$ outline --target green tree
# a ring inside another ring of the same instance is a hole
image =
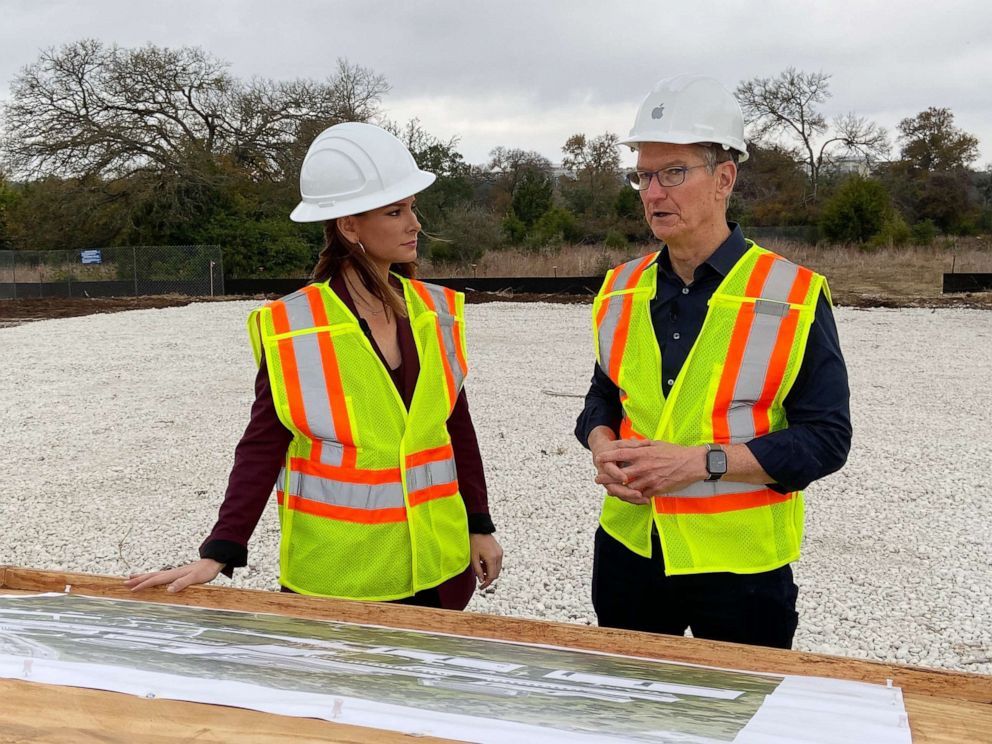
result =
[[[749,159],[739,171],[730,206],[730,216],[748,226],[791,225],[804,223],[810,217],[805,198],[807,179],[798,153],[780,145],[748,143]]]
[[[574,214],[565,208],[559,207],[552,207],[539,218],[535,223],[528,238],[528,245],[533,248],[541,248],[560,245],[565,242],[574,242],[582,238],[583,232]]]
[[[889,195],[882,183],[876,180],[854,176],[844,182],[832,197],[824,204],[821,215],[821,227],[828,238],[835,241],[864,243],[880,233],[892,213]]]
[[[553,188],[551,179],[545,172],[534,169],[529,169],[523,172],[513,191],[511,206],[512,211],[528,229],[552,206]]]
[[[821,173],[828,169],[838,156],[861,157],[870,168],[877,160],[885,157],[889,150],[888,138],[885,130],[874,123],[850,113],[836,118],[831,126],[818,108],[832,96],[829,87],[830,76],[822,72],[808,73],[790,67],[774,78],[756,78],[740,83],[735,92],[755,142],[772,143],[777,135],[793,142],[801,154],[808,174],[809,196],[813,202],[817,199]]]
[[[504,213],[510,209],[513,196],[520,181],[529,174],[539,173],[547,175],[550,180],[551,164],[549,160],[535,151],[498,146],[489,152],[490,159],[483,174],[493,185],[488,197],[489,205],[497,213]]]
[[[419,167],[437,175],[437,181],[428,189],[417,196],[417,208],[426,229],[431,230],[444,223],[445,217],[454,207],[470,200],[472,193],[470,178],[470,169],[457,149],[458,139],[441,140],[424,129],[417,118],[409,121],[403,130],[394,133],[407,145]]]
[[[14,203],[16,196],[15,192],[11,189],[2,173],[0,173],[0,250],[11,250],[13,245],[9,232],[7,221],[7,211],[9,206]]]
[[[504,238],[499,218],[486,208],[470,204],[461,204],[451,209],[442,228],[437,235],[432,236],[428,244],[429,257],[435,262],[450,262],[466,264],[476,260],[490,250],[499,250],[503,245]]]
[[[127,197],[118,184],[111,187],[95,178],[63,179],[50,177],[12,186],[16,196],[7,206],[7,227],[9,239],[14,250],[78,250],[111,245],[128,224]]]
[[[953,114],[949,109],[931,107],[913,117],[903,119],[898,126],[900,133],[901,159],[885,168],[881,175],[900,210],[910,222],[931,221],[945,233],[968,232],[977,228],[981,220],[980,192],[976,192],[973,175],[967,167],[978,158],[977,138],[955,127]]]
[[[619,235],[624,238],[624,242],[645,242],[653,238],[644,216],[644,210],[639,192],[626,186],[621,186],[614,203],[614,223],[604,237],[604,241],[612,235]],[[612,242],[617,243],[616,236]]]
[[[954,126],[954,117],[950,109],[930,107],[915,116],[903,119],[898,125],[902,159],[920,171],[933,172],[950,171],[966,168],[978,158],[978,139]]]

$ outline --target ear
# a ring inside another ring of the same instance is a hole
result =
[[[718,199],[725,200],[729,197],[733,190],[736,181],[737,173],[737,165],[731,159],[729,161],[718,163],[716,172],[717,178],[717,195]]]
[[[352,243],[359,243],[358,222],[354,215],[350,215],[336,219],[337,228],[344,237]]]

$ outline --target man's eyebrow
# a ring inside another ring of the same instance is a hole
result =
[[[683,159],[676,159],[678,160],[671,161],[656,168],[650,169],[651,171],[664,170],[671,168],[675,168],[688,167],[686,161]],[[642,171],[650,170],[646,167],[638,164],[635,170]]]

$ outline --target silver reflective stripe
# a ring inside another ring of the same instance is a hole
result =
[[[454,326],[455,320],[452,315],[439,315],[438,319],[440,326],[446,355],[448,360],[449,366],[452,372],[456,391],[460,391],[463,385],[465,377],[458,359],[456,350],[457,348],[454,333]]]
[[[453,457],[448,459],[432,462],[412,468],[407,468],[407,489],[410,493],[441,484],[447,484],[456,481],[457,477],[455,463]]]
[[[444,352],[453,375],[456,393],[460,391],[463,385],[465,377],[458,359],[457,349],[454,331],[455,317],[451,314],[444,289],[436,285],[426,283],[422,284],[428,291],[433,301],[438,318],[444,348]]]
[[[771,269],[760,294],[762,299],[780,302],[787,302],[789,296],[799,270],[797,265],[783,259],[776,259]]]
[[[799,271],[798,266],[783,259],[776,259],[761,291],[761,298],[755,301],[754,314],[735,385],[732,401],[728,410],[727,419],[731,443],[747,442],[755,437],[753,408],[763,391],[772,357],[783,321],[790,309],[787,301]]]
[[[299,472],[291,471],[289,477],[288,493],[295,495],[299,494],[299,485],[301,476]],[[285,467],[280,469],[275,485],[275,489],[282,491],[286,486],[286,472]]]
[[[310,431],[315,438],[322,441],[320,461],[325,464],[339,466],[343,461],[343,447],[338,441],[326,384],[326,373],[320,351],[317,333],[303,334],[291,337],[297,367],[305,417]],[[302,290],[288,296],[283,300],[291,331],[305,331],[316,326],[308,294]]]
[[[639,264],[643,261],[643,257],[628,262],[618,267],[617,276],[614,282],[612,291],[618,291],[626,289],[632,289],[628,285],[633,274]]]
[[[316,325],[310,305],[309,299],[306,293],[301,290],[285,297],[282,301],[286,309],[289,326],[289,331],[296,331],[303,330],[314,327]]]
[[[600,367],[605,374],[609,375],[610,363],[613,351],[613,342],[615,338],[616,331],[623,308],[624,295],[616,295],[604,300],[607,304],[607,310],[599,330]],[[628,262],[615,269],[615,279],[612,286],[611,292],[615,292],[633,288],[628,286],[634,271],[644,258],[640,258]]]
[[[342,482],[310,475],[294,473],[297,478],[291,484],[291,494],[310,500],[330,505],[369,510],[401,507],[405,505],[403,489],[401,482],[374,485]]]
[[[343,465],[343,459],[344,447],[339,441],[325,441],[321,442],[320,462],[326,465],[339,466]]]
[[[754,309],[756,314],[761,314],[782,317],[786,316],[789,312],[791,306],[786,302],[781,302],[759,299],[754,302]]]
[[[614,349],[613,344],[617,328],[623,307],[623,296],[613,296],[606,300],[607,304],[607,310],[599,330],[600,369],[608,376],[611,365],[611,360]]]
[[[777,315],[755,314],[751,326],[734,390],[733,399],[727,414],[731,443],[750,441],[755,435],[752,408],[761,395],[783,318]]]
[[[751,493],[766,490],[767,486],[723,480],[713,482],[699,481],[677,491],[664,494],[666,496],[685,498],[705,498],[723,495],[741,493]]]
[[[318,333],[308,333],[291,337],[298,370],[299,382],[307,424],[314,437],[321,440],[336,442],[340,439],[336,434],[330,402],[327,389],[326,375],[319,347]],[[340,456],[336,461],[326,461],[326,464],[341,464]]]

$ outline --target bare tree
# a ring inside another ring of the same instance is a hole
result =
[[[562,179],[559,183],[566,200],[577,213],[590,213],[602,216],[608,211],[620,187],[620,158],[617,135],[608,132],[589,139],[582,133],[574,134],[568,138],[562,148],[563,156],[563,167],[571,172],[575,177]]]
[[[36,63],[25,68],[14,81],[5,113],[4,157],[12,172],[30,176],[82,177],[92,175],[122,177],[145,169],[176,170],[193,149],[209,151],[218,144],[218,132],[223,120],[219,103],[229,92],[232,82],[221,62],[196,49],[169,50],[147,47],[129,52],[89,39],[57,49],[47,49]]]
[[[809,176],[810,198],[815,201],[822,171],[834,164],[839,155],[859,157],[870,167],[890,152],[887,133],[875,123],[851,113],[836,118],[831,127],[818,107],[832,96],[829,87],[830,76],[822,72],[807,73],[789,67],[776,78],[756,78],[741,83],[735,91],[754,141],[772,144],[775,137],[780,135],[796,143]]]
[[[96,177],[110,180],[148,173],[196,178],[205,174],[204,163],[228,159],[259,177],[280,178],[296,170],[307,145],[320,129],[343,120],[367,120],[378,115],[379,100],[389,88],[384,79],[367,69],[338,60],[336,72],[325,81],[240,81],[229,74],[226,63],[197,48],[168,49],[150,45],[134,49],[107,46],[92,39],[44,51],[37,62],[24,68],[12,84],[10,100],[5,107],[5,135],[1,143],[4,162],[12,173],[29,178],[51,175],[64,178]]]

